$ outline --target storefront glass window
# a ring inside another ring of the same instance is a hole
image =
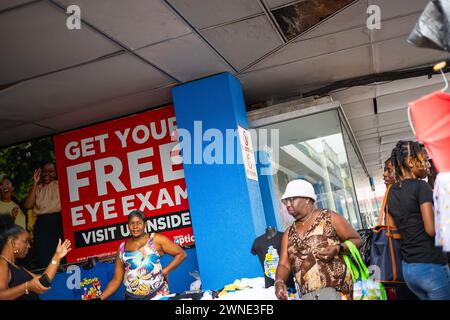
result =
[[[378,216],[379,209],[381,204],[378,200],[377,195],[380,191],[379,187],[376,194],[370,183],[370,178],[364,169],[352,143],[347,128],[344,124],[341,117],[342,131],[345,145],[354,185],[358,201],[358,205],[362,224],[365,228],[375,227]],[[382,201],[382,194],[381,199]]]
[[[278,200],[280,198],[288,182],[299,178],[307,180],[313,184],[318,198],[316,203],[317,207],[330,209],[342,215],[357,229],[362,227],[352,176],[339,117],[337,110],[332,110],[269,125],[256,129],[279,130],[279,148],[271,151],[272,166],[278,169],[273,177]],[[288,214],[285,207],[281,205],[281,216],[285,228],[293,223],[293,218]]]

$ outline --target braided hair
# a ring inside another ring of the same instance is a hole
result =
[[[9,239],[12,238],[14,239],[18,237],[18,235],[24,231],[26,230],[20,226],[15,224],[14,222],[14,218],[9,214],[0,214],[0,252],[2,251],[6,244]]]
[[[407,158],[410,157],[417,161],[420,161],[422,148],[418,142],[412,141],[407,141],[399,140],[396,146],[392,151],[390,160],[391,159],[394,170],[395,177],[401,187],[401,179],[405,176],[407,172],[411,173],[411,170],[406,161]]]

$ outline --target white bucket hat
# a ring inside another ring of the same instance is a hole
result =
[[[284,194],[282,195],[281,200],[292,197],[301,197],[310,198],[316,201],[317,199],[314,189],[312,184],[304,180],[300,179],[296,179],[289,182],[287,186]]]

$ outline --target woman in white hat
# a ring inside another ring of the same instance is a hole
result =
[[[287,300],[287,290],[285,282],[292,271],[300,288],[302,299],[348,299],[351,287],[351,277],[340,254],[348,250],[343,241],[350,240],[359,248],[361,244],[360,236],[354,228],[340,215],[327,209],[322,210],[315,207],[316,196],[312,184],[304,180],[298,179],[289,182],[281,200],[286,207],[290,215],[294,217],[295,221],[285,232],[282,241],[281,254],[276,273],[275,290],[277,298],[283,300]]]

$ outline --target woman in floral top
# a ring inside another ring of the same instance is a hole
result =
[[[168,274],[180,265],[186,257],[185,251],[166,237],[162,235],[153,233],[148,235],[145,231],[145,216],[143,212],[136,210],[131,212],[128,218],[128,226],[131,234],[131,238],[120,245],[116,255],[115,272],[114,277],[110,282],[100,297],[103,301],[113,294],[120,286],[123,281],[126,289],[125,294],[125,300],[149,300],[157,296],[168,295],[169,293],[167,278]],[[174,258],[164,269],[161,264],[160,258],[166,253],[174,257]]]

